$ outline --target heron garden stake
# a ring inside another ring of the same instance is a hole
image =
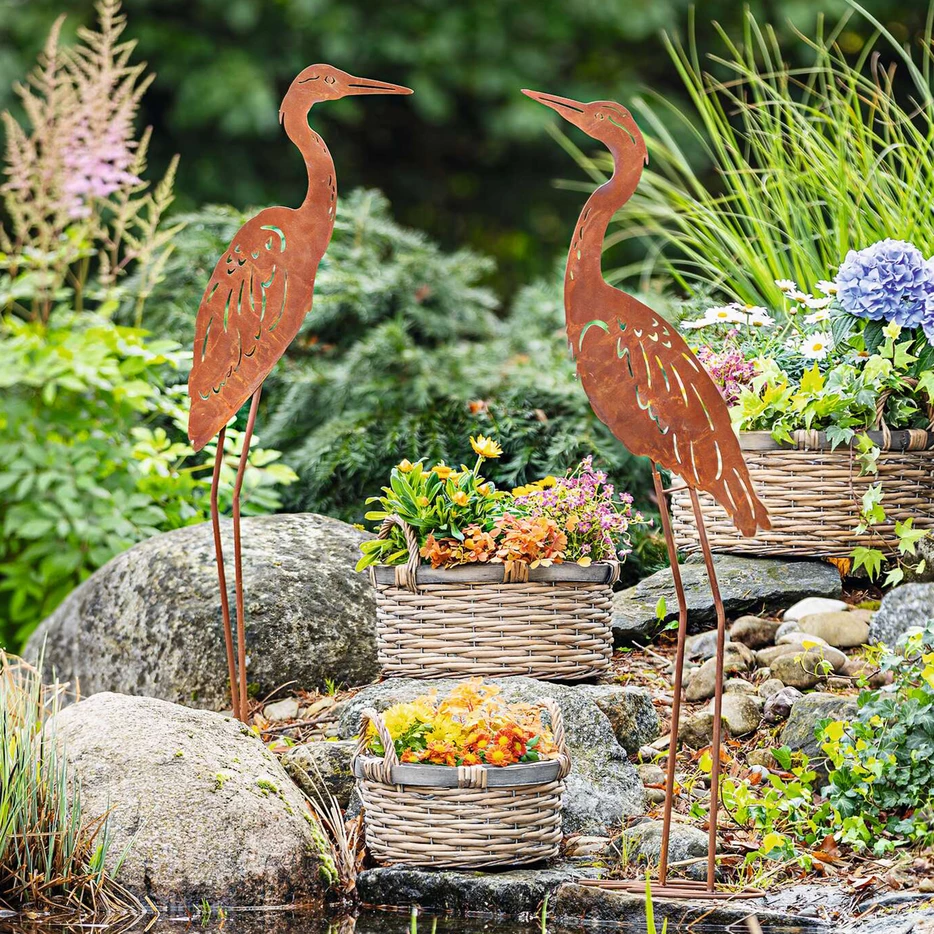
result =
[[[196,320],[193,362],[188,384],[191,401],[188,434],[196,451],[217,436],[211,493],[211,510],[233,713],[242,720],[247,716],[247,681],[240,520],[240,495],[263,382],[296,335],[312,305],[316,271],[331,239],[335,218],[337,194],[334,164],[323,140],[308,125],[308,115],[313,104],[352,95],[411,94],[409,88],[355,77],[327,64],[308,66],[292,82],[278,112],[288,138],[298,147],[305,161],[309,187],[299,208],[271,207],[260,212],[240,229],[218,262],[202,298]],[[234,485],[232,506],[236,619],[236,654],[235,658],[218,510],[218,488],[226,426],[249,398],[250,408]]]
[[[747,537],[770,527],[767,510],[755,492],[720,391],[675,328],[637,299],[607,284],[601,270],[602,248],[609,221],[634,193],[647,160],[645,140],[627,108],[610,101],[585,103],[525,89],[525,95],[548,107],[610,150],[614,164],[613,176],[592,194],[579,217],[571,242],[565,277],[566,334],[577,363],[577,372],[595,413],[634,455],[649,457],[679,610],[673,702],[658,883],[653,894],[688,897],[717,895],[715,880],[725,629],[725,615],[697,491],[706,491],[727,511],[736,527]],[[717,640],[706,888],[702,883],[668,881],[668,848],[671,826],[687,617],[687,609],[671,523],[659,467],[679,476],[689,491],[717,616]],[[643,881],[632,884],[633,891],[643,891]]]

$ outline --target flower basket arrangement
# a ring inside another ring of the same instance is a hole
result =
[[[701,316],[680,323],[694,334],[693,347],[730,404],[750,472],[772,519],[772,529],[746,541],[735,530],[723,510],[707,497],[700,497],[713,549],[751,554],[852,558],[854,565],[878,570],[884,555],[896,552],[910,556],[919,537],[934,527],[934,444],[932,396],[934,385],[934,264],[909,243],[887,240],[846,256],[835,280],[818,282],[812,295],[790,280],[776,281],[783,303],[775,308],[734,304],[706,309]],[[698,545],[688,492],[684,490],[672,494],[673,526],[680,545],[689,550]]]
[[[499,490],[478,472],[483,462],[502,453],[497,443],[482,437],[470,440],[478,456],[474,469],[404,462],[394,468],[383,496],[370,498],[381,506],[366,517],[380,523],[377,538],[364,543],[358,569],[369,568],[376,591],[378,654],[385,676],[423,678],[524,675],[550,680],[576,680],[592,677],[608,667],[612,652],[611,610],[612,586],[619,574],[619,559],[629,551],[628,526],[641,521],[628,494],[618,494],[588,459],[562,479],[551,477],[511,491]]]
[[[443,867],[480,867],[534,863],[557,855],[561,837],[561,802],[565,778],[571,767],[561,712],[553,700],[544,700],[539,707],[504,704],[495,688],[472,681],[458,686],[440,703],[432,696],[423,696],[410,703],[396,704],[381,715],[369,707],[362,712],[358,747],[352,766],[364,807],[366,843],[375,860],[383,864]],[[548,713],[550,728],[542,724],[541,707]]]

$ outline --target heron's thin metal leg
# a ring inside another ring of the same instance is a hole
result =
[[[237,645],[239,676],[239,711],[236,715],[240,720],[246,721],[248,709],[244,606],[240,522],[240,495],[259,403],[261,391],[261,385],[253,394],[246,427],[243,438],[243,444],[234,486],[232,510],[235,566],[235,592],[237,627]]]
[[[213,471],[210,502],[214,542],[219,583],[223,627],[229,673],[232,709],[234,716],[239,718],[239,693],[237,672],[235,662],[232,630],[220,527],[218,503],[218,487],[223,457],[226,426],[221,430],[216,439],[217,449]]]
[[[672,714],[667,765],[666,789],[659,869],[659,885],[665,886],[668,870],[668,853],[674,795],[676,762],[681,701],[683,669],[687,626],[687,607],[674,536],[672,529],[665,492],[657,467],[653,462],[652,473],[666,546],[668,552],[679,610],[677,646],[674,677]]]
[[[707,882],[707,890],[713,892],[715,883],[718,808],[721,742],[721,720],[723,685],[724,653],[726,625],[724,608],[702,513],[696,490],[693,486],[689,489],[699,537],[717,616],[717,643],[712,746],[711,744],[712,766],[710,798]]]

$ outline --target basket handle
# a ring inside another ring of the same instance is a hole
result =
[[[926,430],[914,429],[908,429],[909,440],[907,450],[921,450],[927,447],[928,433],[934,430],[934,399],[927,397],[926,413],[928,420],[928,426]],[[884,419],[883,413],[887,402],[892,393],[890,388],[879,394],[876,406],[875,428],[883,433],[883,449],[891,449],[891,433]],[[919,380],[908,376],[904,381],[910,388],[916,388]]]
[[[354,755],[354,765],[359,757],[363,757],[362,769],[367,779],[392,785],[392,770],[399,762],[392,738],[380,714],[373,708],[365,708],[362,712],[357,746]],[[372,723],[385,750],[382,759],[364,755],[370,742],[368,727]]]
[[[548,712],[551,723],[551,727],[554,741],[558,751],[559,772],[558,779],[563,779],[571,771],[571,758],[566,739],[566,735],[562,712],[557,702],[550,698],[546,698],[540,703]]]
[[[402,531],[405,539],[408,555],[406,564],[394,567],[395,587],[408,590],[413,593],[418,593],[417,578],[417,571],[420,560],[420,553],[417,536],[413,528],[407,522],[397,515],[392,514],[386,517],[383,521],[376,538],[384,540],[389,537],[394,526],[398,526]]]
[[[392,784],[392,771],[399,763],[392,738],[380,714],[373,708],[365,708],[361,713],[360,729],[352,767],[354,770],[357,759],[362,757],[362,771],[368,780]],[[541,703],[549,715],[553,737],[558,751],[559,779],[565,778],[571,769],[571,757],[567,744],[563,716],[559,706],[553,699],[546,698]],[[487,770],[481,766],[460,766],[458,770],[458,786],[462,788],[486,787]],[[365,755],[369,744],[368,728],[371,723],[375,729],[385,750],[382,759]]]

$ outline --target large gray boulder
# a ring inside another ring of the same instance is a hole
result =
[[[597,703],[595,696],[585,687],[548,683],[525,677],[486,680],[501,687],[504,699],[511,703],[534,703],[550,697],[559,704],[564,718],[573,767],[566,780],[567,790],[564,799],[563,828],[565,833],[602,833],[621,824],[626,817],[642,814],[644,810],[644,792],[641,780],[617,739],[610,720]],[[357,735],[360,724],[360,712],[367,707],[383,710],[398,702],[407,702],[434,689],[441,697],[461,682],[449,679],[428,682],[411,679],[390,679],[384,682],[364,688],[343,706],[339,718],[339,733],[346,738]]]
[[[229,707],[229,687],[211,523],[205,523],[154,536],[113,559],[74,591],[31,637],[25,655],[36,660],[45,644],[45,667],[62,679],[78,683],[83,695],[104,691],[144,695],[210,709]],[[243,520],[243,558],[249,679],[263,694],[286,682],[293,689],[321,689],[326,678],[352,685],[372,680],[378,672],[375,643],[375,605],[372,587],[365,575],[353,572],[364,534],[341,521],[310,514],[249,517]],[[228,520],[222,524],[231,609],[234,613],[232,529]]]
[[[715,555],[714,562],[727,616],[737,616],[751,611],[774,610],[785,607],[807,596],[837,597],[842,590],[839,571],[825,562],[750,558],[731,555]],[[678,607],[670,568],[665,568],[627,589],[621,591],[614,596],[612,625],[616,644],[649,640],[664,623],[678,618]],[[689,630],[696,633],[716,622],[715,610],[704,565],[699,555],[692,555],[680,566],[689,613]],[[665,598],[666,610],[663,621],[657,618],[656,609],[660,598]]]
[[[321,904],[323,896],[322,866],[327,867],[322,832],[301,794],[273,756],[247,727],[229,717],[147,698],[101,693],[61,711],[49,725],[65,752],[71,773],[80,785],[82,812],[91,820],[109,813],[110,848],[107,857],[110,867],[129,848],[116,879],[139,898],[149,898],[158,905],[206,900],[212,904],[266,906],[295,903]]]
[[[909,583],[896,587],[883,597],[879,610],[874,614],[869,627],[869,642],[873,644],[880,642],[894,648],[899,639],[908,629],[916,627],[923,628],[929,620],[934,619],[934,583]]]

